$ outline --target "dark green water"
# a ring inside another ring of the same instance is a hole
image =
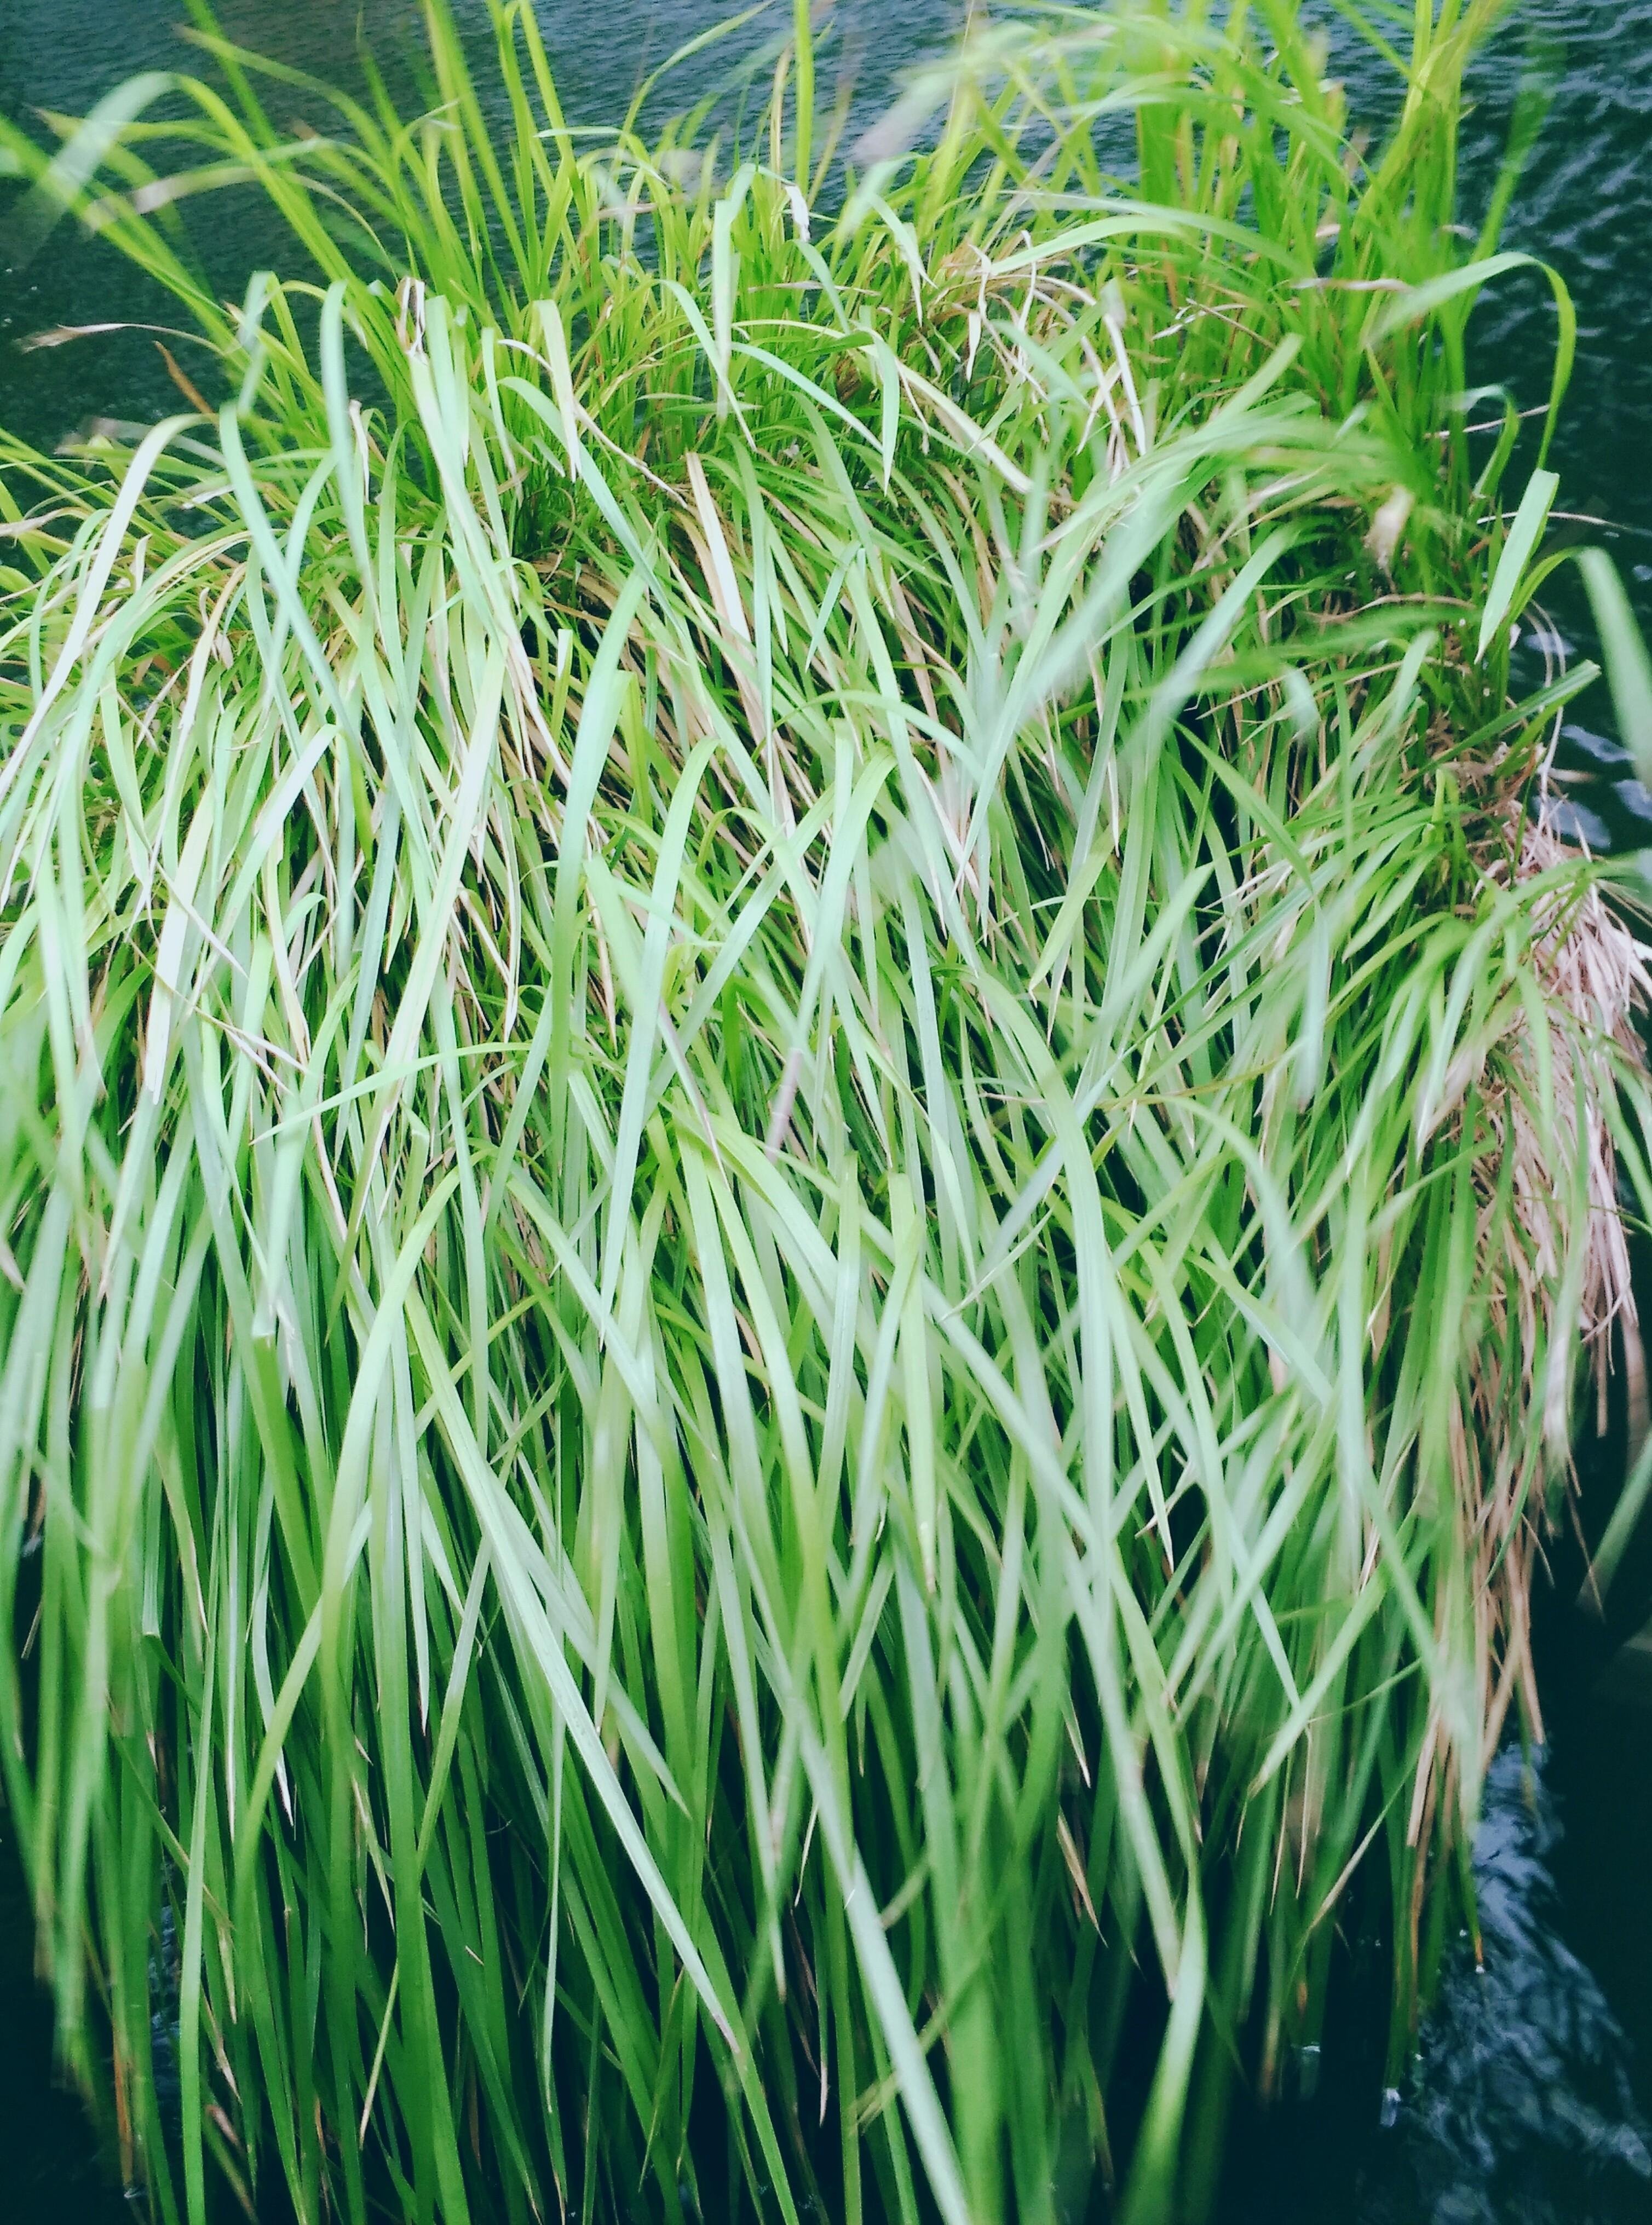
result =
[[[1484,1977],[1463,1966],[1449,1982],[1415,2087],[1383,2130],[1371,2038],[1382,2019],[1350,2013],[1299,2080],[1318,2092],[1268,2120],[1240,2123],[1223,2225],[1642,2225],[1652,2212],[1652,1905],[1644,1860],[1652,1825],[1652,1653],[1599,1674],[1652,1593],[1652,1569],[1626,1583],[1616,1628],[1588,1632],[1566,1605],[1576,1582],[1562,1556],[1547,1615],[1551,1747],[1534,1776],[1506,1755],[1491,1785],[1479,1860],[1490,1956]],[[1466,217],[1476,219],[1495,175],[1520,86],[1535,72],[1551,86],[1549,121],[1515,201],[1508,242],[1543,254],[1561,268],[1580,312],[1578,365],[1559,451],[1563,532],[1611,544],[1646,624],[1652,626],[1652,0],[1529,0],[1478,67],[1462,150]],[[47,444],[95,415],[130,415],[168,404],[149,341],[128,336],[27,354],[16,343],[54,326],[143,316],[149,307],[113,258],[60,233],[49,255],[22,275],[0,268],[0,421]],[[143,2214],[106,2182],[79,2108],[53,2081],[49,2023],[32,1982],[28,1917],[0,1810],[0,2225],[98,2224]],[[171,29],[182,0],[0,0],[0,109],[83,111],[125,75],[185,59]],[[576,118],[611,120],[645,71],[730,7],[698,0],[537,0],[567,107]],[[350,79],[359,22],[378,54],[412,80],[416,6],[403,0],[219,0],[219,19],[232,35],[308,70]],[[1598,688],[1577,706],[1561,743],[1579,830],[1595,846],[1652,844],[1652,802],[1612,739],[1610,707]],[[962,12],[952,0],[838,0],[842,53],[870,111],[904,67],[943,41]],[[1542,400],[1555,332],[1547,288],[1535,277],[1505,278],[1476,316],[1477,376],[1509,384],[1528,404]],[[234,288],[262,250],[252,211],[226,199],[213,212],[215,274]],[[1374,124],[1389,102],[1379,70],[1339,33],[1337,59]],[[1550,612],[1571,653],[1588,653],[1587,618],[1562,574]],[[726,70],[732,46],[674,82],[681,103]],[[1614,1473],[1609,1448],[1585,1521],[1597,1530]],[[461,18],[485,19],[477,0],[454,0]]]

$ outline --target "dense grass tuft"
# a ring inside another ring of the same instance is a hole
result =
[[[1392,1945],[1395,2078],[1445,1938],[1470,1913],[1466,1845],[1484,1766],[1511,1708],[1535,1725],[1526,1612],[1534,1537],[1562,1489],[1582,1358],[1629,1304],[1616,1163],[1638,1179],[1649,1108],[1631,1032],[1641,949],[1542,815],[1544,748],[1581,670],[1513,702],[1509,638],[1541,576],[1549,475],[1503,496],[1514,405],[1464,390],[1471,306],[1515,260],[1450,231],[1462,73],[1490,0],[1422,10],[1393,140],[1362,158],[1321,56],[1283,0],[1217,23],[1126,1],[985,32],[842,181],[816,111],[806,4],[749,143],[569,134],[528,10],[501,6],[482,92],[430,0],[439,111],[412,121],[312,88],[333,129],[286,141],[262,103],[281,76],[201,30],[213,74],[175,82],[168,121],[106,115],[54,162],[15,137],[36,234],[70,206],[169,285],[197,334],[179,416],[51,460],[7,447],[0,508],[0,1747],[67,2052],[111,2097],[124,2163],[168,2225],[241,2196],[323,2216],[1030,2220],[1206,2209],[1231,2076],[1272,2085],[1320,2029],[1337,1925],[1374,1921]],[[290,232],[290,266],[226,309],[189,259],[186,193],[238,178]]]

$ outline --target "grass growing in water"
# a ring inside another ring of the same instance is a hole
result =
[[[1464,62],[1494,9],[1422,10],[1393,142],[1366,162],[1291,7],[1217,25],[1122,4],[975,39],[926,151],[873,163],[831,212],[805,7],[747,146],[569,131],[528,11],[503,7],[486,108],[444,14],[429,18],[440,111],[404,124],[373,87],[322,136],[284,139],[263,104],[291,88],[202,29],[218,68],[162,124],[109,110],[51,163],[15,138],[36,229],[72,203],[171,288],[200,337],[187,415],[51,461],[9,447],[0,656],[0,1746],[67,2050],[89,2080],[108,2057],[124,2160],[168,2221],[286,2192],[297,2215],[1040,2218],[1111,2184],[1139,2224],[1208,2206],[1228,2085],[1317,2037],[1337,1924],[1362,1892],[1387,1909],[1397,2081],[1431,1971],[1468,1901],[1467,1836],[1484,1767],[1511,1706],[1535,1714],[1524,1617],[1534,1537],[1565,1472],[1579,1353],[1628,1303],[1614,1153],[1638,1176],[1649,1107],[1630,1032],[1638,948],[1527,806],[1554,718],[1587,669],[1515,706],[1508,663],[1554,488],[1541,469],[1503,519],[1507,438],[1470,454],[1463,332],[1477,289],[1518,260],[1454,244],[1453,147]],[[191,263],[179,200],[229,179],[256,183],[291,228],[295,271],[222,308]],[[1134,117],[1138,177],[1102,173],[1096,124]]]

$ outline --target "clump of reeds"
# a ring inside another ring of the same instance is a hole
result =
[[[283,78],[202,29],[215,78],[177,80],[163,120],[105,115],[54,165],[17,138],[35,231],[71,205],[171,288],[197,339],[179,416],[51,460],[9,447],[0,484],[0,1748],[67,2055],[109,2090],[125,2163],[167,2221],[287,2195],[297,2216],[1048,2219],[1110,2186],[1138,2222],[1207,2204],[1230,2076],[1270,2083],[1320,2030],[1336,1929],[1359,1895],[1393,1947],[1395,2076],[1443,1942],[1468,1906],[1467,1839],[1490,1746],[1524,1686],[1532,1543],[1558,1502],[1585,1338],[1627,1305],[1611,1153],[1639,1168],[1648,1106],[1630,1025],[1644,961],[1591,865],[1529,828],[1527,796],[1570,678],[1516,705],[1508,665],[1553,483],[1502,514],[1510,434],[1488,455],[1466,431],[1465,319],[1505,263],[1449,231],[1463,65],[1492,7],[1423,10],[1393,142],[1362,161],[1321,54],[1283,3],[1234,22],[1121,3],[976,34],[928,124],[842,183],[818,124],[807,6],[748,141],[569,133],[528,9],[501,5],[484,99],[435,0],[430,116],[310,89],[333,128],[289,140],[262,103]],[[289,227],[293,264],[226,308],[196,273],[179,209],[226,179],[256,186]],[[1130,118],[1135,174],[1115,181],[1097,150]]]

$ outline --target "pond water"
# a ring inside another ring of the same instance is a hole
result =
[[[1616,1654],[1652,1594],[1652,1571],[1629,1571],[1610,1625],[1591,1627],[1570,1607],[1579,1569],[1561,1550],[1546,1618],[1550,1746],[1531,1768],[1505,1753],[1492,1779],[1478,1857],[1489,1954],[1484,1976],[1463,1960],[1449,1979],[1414,2085],[1382,2127],[1377,2107],[1382,2019],[1350,2012],[1299,2082],[1318,2089],[1271,2116],[1239,2125],[1223,2225],[1624,2225],[1652,2216],[1652,1911],[1642,1865],[1652,1824],[1652,1649]],[[1559,263],[1580,312],[1579,363],[1558,453],[1566,533],[1611,544],[1645,623],[1652,624],[1652,0],[1528,0],[1478,67],[1462,155],[1469,217],[1490,189],[1522,80],[1537,73],[1552,88],[1548,124],[1516,197],[1508,237]],[[0,272],[0,421],[48,443],[91,417],[166,405],[149,342],[130,338],[23,355],[14,343],[49,326],[142,314],[132,279],[111,256],[60,233],[49,257],[21,276]],[[132,2217],[106,2177],[79,2108],[53,2082],[48,2019],[33,1987],[27,1910],[0,1809],[0,2216],[11,2225]],[[82,111],[127,73],[178,61],[179,0],[0,0],[0,109]],[[728,8],[700,0],[537,0],[568,109],[577,119],[611,120],[641,75]],[[415,0],[219,0],[228,32],[303,68],[349,79],[359,22],[381,60],[414,52]],[[1581,831],[1597,846],[1652,843],[1652,800],[1612,738],[1610,707],[1599,687],[1577,706],[1561,743]],[[950,0],[838,0],[837,26],[864,104],[880,101],[900,68],[944,41],[962,12]],[[1555,322],[1541,280],[1505,278],[1475,320],[1480,377],[1508,380],[1529,403],[1544,395]],[[214,244],[230,286],[257,255],[255,236],[226,203]],[[1562,574],[1551,616],[1573,652],[1587,653],[1587,618]],[[1379,114],[1386,88],[1344,39],[1357,104]],[[1585,1526],[1596,1531],[1617,1472],[1609,1444],[1585,1499]],[[731,48],[674,80],[678,103],[725,71]],[[485,20],[478,0],[456,0],[460,17]]]

